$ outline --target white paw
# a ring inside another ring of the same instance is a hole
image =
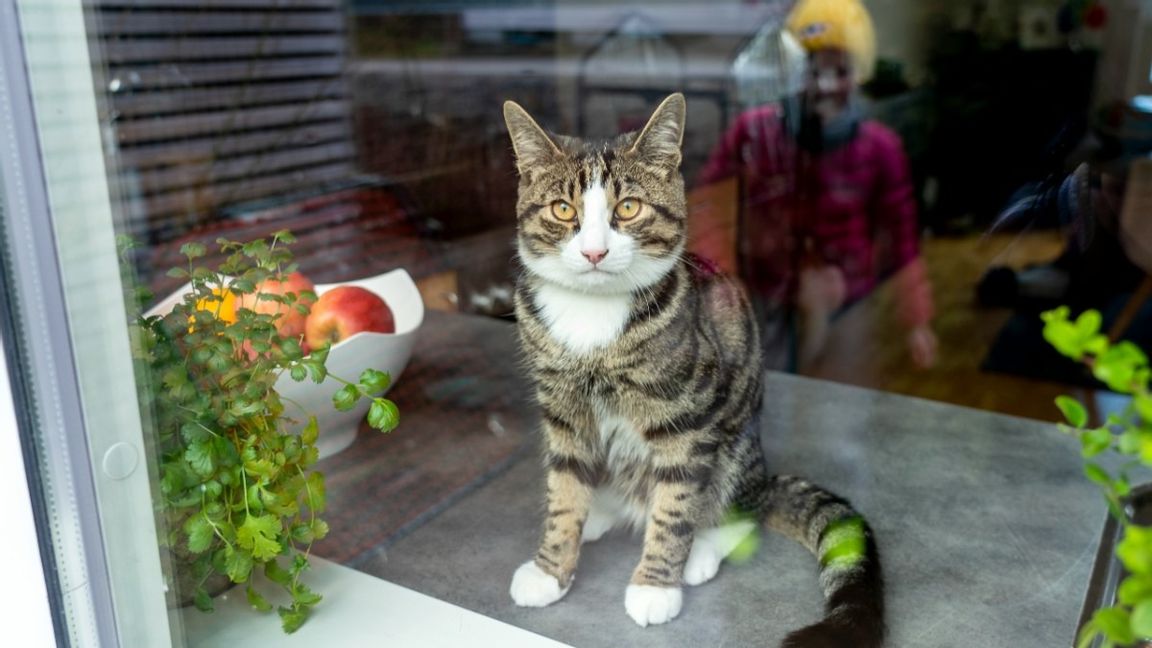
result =
[[[717,573],[724,555],[720,553],[715,545],[705,540],[697,539],[693,544],[683,572],[683,581],[687,584],[693,586],[702,584],[712,579]]]
[[[646,585],[629,585],[626,590],[625,605],[628,615],[638,624],[642,627],[666,623],[678,615],[682,606],[682,590],[678,588],[671,588]]]
[[[568,592],[568,587],[561,588],[558,580],[545,572],[533,561],[528,561],[520,566],[514,574],[510,589],[511,597],[517,605],[524,607],[543,607],[555,602],[564,596]]]
[[[721,562],[730,554],[751,534],[755,532],[756,524],[745,520],[697,532],[683,571],[683,581],[689,585],[700,585],[712,579],[717,573]]]

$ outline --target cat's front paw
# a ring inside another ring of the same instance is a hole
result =
[[[626,591],[625,605],[628,615],[638,624],[642,627],[666,623],[678,615],[682,606],[682,590],[678,588],[662,587],[647,585],[629,585]]]
[[[702,584],[712,579],[718,572],[723,556],[718,549],[708,542],[698,539],[692,546],[683,571],[683,581],[687,584],[693,586]]]
[[[561,587],[558,580],[545,572],[533,561],[528,561],[520,566],[514,574],[510,589],[511,597],[517,605],[524,607],[543,607],[555,602],[564,596],[570,587]]]

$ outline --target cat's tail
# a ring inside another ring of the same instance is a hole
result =
[[[787,635],[780,648],[874,648],[882,645],[885,632],[884,613],[884,591],[878,552],[871,528],[864,519],[846,500],[801,478],[778,475],[768,478],[758,507],[761,518],[767,527],[804,544],[820,561],[820,581],[827,602],[823,620]]]

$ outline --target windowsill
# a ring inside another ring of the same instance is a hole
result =
[[[382,646],[432,648],[453,648],[466,645],[472,648],[561,648],[566,645],[479,614],[314,556],[306,576],[310,588],[325,596],[304,626],[294,634],[284,635],[274,612],[263,614],[254,611],[247,603],[243,587],[236,587],[217,598],[215,612],[208,614],[190,610],[183,614],[171,612],[173,628],[183,623],[188,646],[223,646],[240,645],[277,646],[281,648],[324,646]]]

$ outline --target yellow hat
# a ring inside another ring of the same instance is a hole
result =
[[[821,49],[836,48],[846,50],[853,58],[857,82],[863,82],[871,78],[875,65],[875,34],[870,14],[859,0],[800,0],[787,19],[786,27],[809,53]]]

